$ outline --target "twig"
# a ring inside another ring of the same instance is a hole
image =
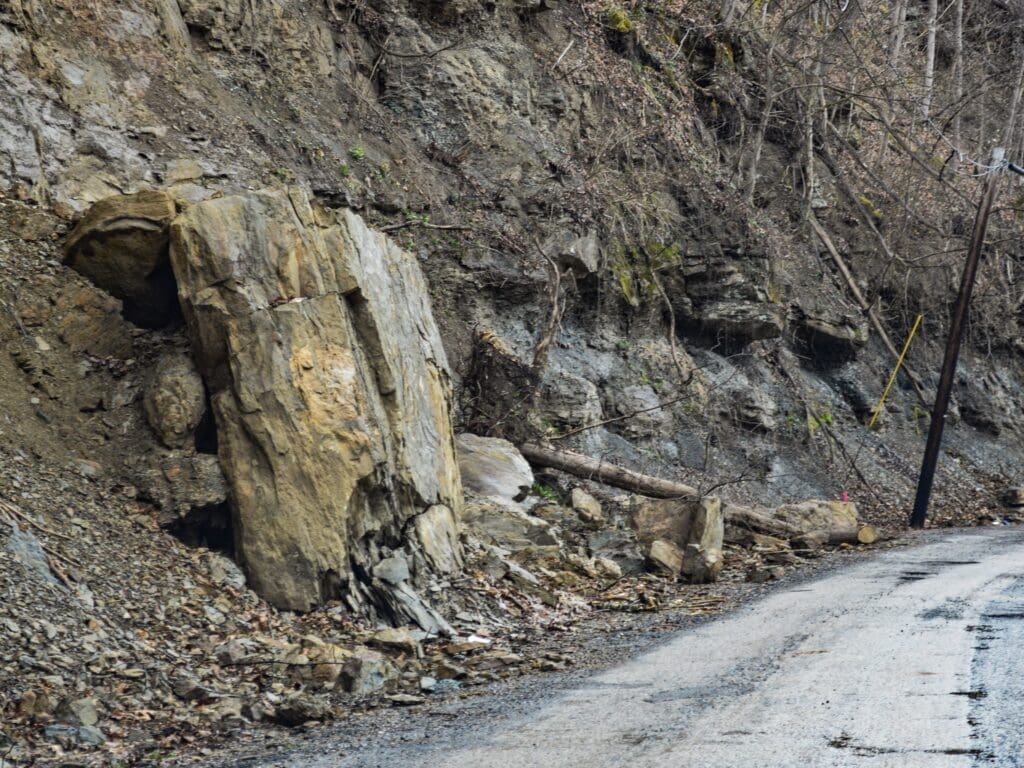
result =
[[[559,56],[552,66],[552,70],[557,69],[559,65],[562,61],[569,51],[573,46],[575,42],[575,37],[573,37]]]
[[[607,419],[591,424],[582,426],[561,434],[547,438],[552,441],[565,439],[574,435],[609,424],[629,419],[641,414],[671,406],[688,398],[690,394],[686,394],[647,408],[640,409],[626,414]]]
[[[52,530],[33,520],[12,503],[4,499],[0,498],[0,509],[1,509],[15,516],[44,533],[48,535],[67,540],[74,540],[73,537]]]
[[[437,230],[472,230],[472,227],[464,225],[456,225],[434,224],[417,220],[409,220],[400,223],[378,227],[378,230],[384,232],[390,232],[414,226]]]
[[[532,370],[539,375],[546,365],[551,345],[555,339],[564,309],[564,304],[561,300],[561,272],[556,262],[549,257],[534,234],[534,244],[539,252],[547,262],[552,272],[552,285],[550,290],[551,310],[547,327],[537,344],[535,348],[532,363]]]
[[[402,53],[393,51],[386,48],[386,42],[391,37],[390,33],[383,44],[373,44],[384,54],[399,58],[428,58],[433,57],[443,52],[454,48],[460,45],[464,42],[464,38],[442,47],[435,50],[423,53]]]

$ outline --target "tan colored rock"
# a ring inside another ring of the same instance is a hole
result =
[[[177,211],[173,199],[165,192],[148,191],[129,195],[119,195],[101,200],[92,206],[70,234],[65,245],[65,263],[123,302],[126,318],[148,327],[159,327],[171,320],[177,311],[174,284],[168,257],[168,228]]]
[[[146,386],[143,403],[148,423],[167,448],[182,448],[192,441],[194,433],[206,410],[205,395],[202,379],[191,358],[181,353],[163,357],[158,363]]]
[[[715,580],[722,567],[722,550],[724,535],[724,524],[721,503],[717,497],[705,497],[701,499],[654,499],[638,496],[632,501],[631,519],[639,541],[649,549],[656,540],[671,542],[680,550],[683,558],[680,570],[685,577],[692,581],[703,582]]]
[[[416,517],[413,525],[416,541],[433,570],[438,573],[448,574],[457,572],[462,566],[462,553],[459,538],[459,525],[451,509],[443,505],[434,505]]]
[[[656,539],[648,547],[646,556],[648,568],[658,574],[674,579],[679,576],[683,566],[684,553],[675,543],[662,539]]]
[[[279,608],[305,610],[342,595],[355,604],[367,599],[396,621],[396,605],[387,599],[389,584],[364,590],[355,573],[371,574],[382,547],[404,537],[408,520],[435,505],[445,505],[457,521],[461,505],[461,489],[450,420],[451,386],[447,363],[422,275],[414,259],[349,211],[315,213],[304,192],[295,189],[213,199],[195,204],[177,218],[171,228],[171,258],[197,364],[209,388],[219,428],[219,453],[236,511],[238,551],[253,589]],[[426,615],[411,586],[403,582],[398,606],[422,619]]]
[[[842,543],[857,543],[859,526],[856,506],[851,502],[846,502],[819,500],[810,500],[798,503],[783,505],[775,510],[774,517],[803,531],[805,535],[815,538],[823,537],[826,542],[835,544]]]
[[[684,554],[681,574],[693,583],[715,582],[724,564],[722,552],[724,533],[724,524],[721,501],[716,497],[703,497],[696,506]]]
[[[581,488],[573,488],[571,498],[572,507],[582,521],[595,525],[605,522],[605,516],[600,502],[591,495]]]

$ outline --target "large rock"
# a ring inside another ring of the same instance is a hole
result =
[[[724,520],[720,501],[716,496],[699,499],[656,499],[637,497],[632,502],[631,520],[639,541],[644,545],[650,562],[652,549],[656,542],[669,542],[681,552],[680,568],[676,571],[691,581],[704,582],[716,580],[723,563]],[[663,553],[666,547],[659,545],[656,549]]]
[[[176,354],[161,358],[147,384],[144,397],[144,408],[148,422],[167,448],[181,448],[191,441],[206,409],[205,392],[201,377],[192,359],[182,354]]]
[[[845,542],[856,542],[859,525],[856,505],[851,502],[846,502],[819,500],[809,500],[802,502],[783,505],[777,508],[773,516],[777,519],[797,528],[809,535],[822,537],[825,541],[836,543]]]
[[[414,259],[349,211],[314,211],[305,193],[295,189],[220,198],[195,204],[175,220],[171,229],[171,257],[192,345],[209,390],[219,429],[219,458],[232,490],[238,551],[253,588],[279,608],[305,610],[340,596],[356,607],[368,603],[392,617],[395,602],[423,617],[410,584],[394,588],[368,576],[389,546],[406,539],[408,521],[434,505],[447,506],[456,521],[461,507],[461,487],[450,421],[451,387],[448,367],[422,275]]]
[[[812,305],[805,307],[795,304],[793,311],[797,335],[817,361],[844,360],[854,355],[856,351],[866,345],[868,338],[867,321],[862,317],[851,314],[843,314],[831,307]]]
[[[164,192],[147,191],[129,195],[120,195],[102,200],[93,205],[71,233],[65,245],[65,263],[105,290],[123,301],[126,318],[148,327],[159,327],[170,321],[176,313],[177,307],[173,278],[168,257],[168,228],[176,213],[176,206],[171,196]]]
[[[686,579],[694,583],[708,583],[716,580],[724,564],[722,549],[724,538],[724,521],[721,502],[717,497],[704,497],[699,502],[694,512],[687,543],[684,553],[681,572]]]
[[[456,437],[459,465],[463,486],[468,494],[500,506],[525,511],[533,504],[528,499],[534,480],[530,465],[515,446],[508,441],[500,438],[492,438],[463,433]]]

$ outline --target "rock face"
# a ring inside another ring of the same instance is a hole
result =
[[[184,447],[191,439],[205,412],[205,393],[202,380],[192,360],[184,355],[171,355],[160,360],[145,390],[144,407],[148,422],[165,446],[172,449]]]
[[[66,263],[102,288],[123,301],[126,317],[140,325],[158,328],[170,321],[177,311],[173,279],[168,258],[168,228],[177,211],[172,197],[165,192],[148,191],[104,199],[93,205],[71,233],[65,245]]]
[[[279,608],[306,610],[334,597],[344,597],[352,607],[369,605],[390,611],[384,597],[390,586],[371,576],[375,565],[406,545],[407,523],[431,507],[444,505],[452,515],[433,514],[431,537],[456,542],[457,531],[438,532],[437,525],[457,526],[462,491],[450,422],[451,385],[447,363],[432,313],[424,280],[415,260],[350,212],[315,211],[303,191],[290,190],[220,198],[195,204],[176,219],[171,228],[171,257],[194,354],[209,389],[219,429],[218,455],[232,491],[238,552],[253,588]],[[403,602],[410,600],[411,586],[402,582]],[[440,544],[432,556],[444,559]]]

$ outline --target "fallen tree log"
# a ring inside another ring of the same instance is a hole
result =
[[[731,525],[757,533],[785,540],[791,540],[805,535],[807,531],[797,526],[775,518],[751,508],[727,504],[723,510],[726,526]]]
[[[826,544],[870,544],[877,540],[878,534],[872,526],[859,523],[854,505],[835,502],[811,501],[798,504],[784,505],[776,510],[762,512],[751,508],[732,505],[725,505],[722,512],[726,527],[733,526],[787,541],[797,548],[814,550]],[[533,443],[524,443],[518,447],[523,457],[535,465],[554,469],[654,498],[668,499],[701,498],[697,489],[685,484],[632,471],[611,463],[571,451],[555,449]]]
[[[632,471],[605,461],[570,451],[553,449],[533,443],[526,443],[519,446],[519,450],[528,461],[536,465],[564,471],[576,476],[595,480],[611,486],[657,498],[700,498],[700,493],[696,488],[680,483]]]

